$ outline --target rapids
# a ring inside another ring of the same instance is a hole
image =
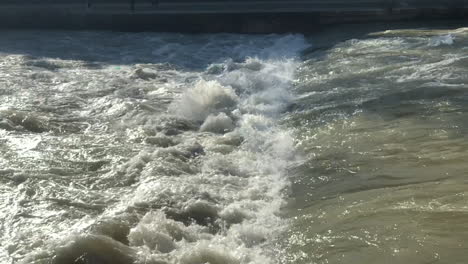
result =
[[[468,31],[463,25],[425,28],[407,25],[393,29],[381,26],[346,26],[306,36],[298,34],[272,35],[129,33],[109,32],[37,31],[1,31],[0,44],[0,263],[43,264],[140,264],[394,263],[464,263],[468,255],[467,141],[468,85]]]
[[[142,263],[227,263],[274,263],[275,237],[287,227],[287,221],[279,215],[289,183],[285,171],[296,159],[291,131],[277,122],[293,100],[290,90],[299,60],[299,52],[309,45],[302,35],[243,36],[239,35],[187,35],[146,33],[132,34],[101,32],[4,32],[0,41],[1,141],[1,226],[2,246],[0,263],[52,263],[57,264],[80,263],[119,264]]]

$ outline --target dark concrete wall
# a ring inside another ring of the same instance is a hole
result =
[[[298,31],[311,31],[329,24],[344,23],[356,23],[378,21],[394,21],[423,19],[468,18],[468,0],[202,0],[41,0],[0,0],[0,28],[49,28],[72,29],[103,29],[133,31],[150,31],[211,32],[252,32],[256,33]]]

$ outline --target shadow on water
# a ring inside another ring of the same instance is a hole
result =
[[[330,112],[349,115],[358,110],[370,110],[385,115],[385,108],[391,111],[396,106],[409,102],[413,103],[417,100],[449,100],[462,105],[466,103],[466,88],[463,84],[466,78],[464,71],[468,60],[462,56],[447,58],[452,50],[444,50],[443,45],[435,47],[421,47],[419,43],[412,43],[411,38],[427,38],[448,35],[454,30],[468,26],[465,21],[437,21],[423,24],[418,22],[396,23],[379,23],[371,25],[352,25],[329,28],[308,37],[313,46],[303,51],[303,58],[306,62],[299,71],[299,79],[296,89],[300,96],[296,104],[289,109],[293,111],[310,114],[314,113],[318,116],[326,115]],[[395,42],[391,50],[380,50],[378,39],[393,39],[397,42],[406,38],[412,46],[404,47]],[[443,73],[431,74],[439,68],[452,66],[454,78],[439,82]],[[376,46],[358,51],[349,51],[353,43],[376,41]],[[449,45],[451,49],[462,50],[466,45],[465,37],[458,37],[457,43]],[[427,68],[416,69],[416,63],[427,64]],[[437,48],[439,52],[431,52]]]
[[[452,29],[467,27],[468,23],[463,20],[435,20],[431,21],[425,20],[420,21],[406,21],[398,22],[394,21],[370,23],[362,23],[343,25],[331,25],[317,29],[316,33],[308,34],[310,40],[313,45],[308,49],[304,51],[305,58],[314,58],[314,60],[318,60],[326,58],[329,50],[342,43],[348,40],[357,39],[365,39],[374,38],[379,35],[375,33],[391,30],[415,30],[422,29],[417,33],[429,36],[439,34],[438,30],[442,31]],[[422,30],[426,33],[421,33]]]
[[[230,34],[207,35],[202,34],[197,35],[170,33],[131,33],[103,31],[50,31],[46,30],[26,31],[13,31],[2,31],[0,41],[0,54],[24,56],[25,66],[36,67],[52,71],[61,69],[67,61],[74,62],[81,62],[80,66],[89,69],[97,69],[111,65],[159,64],[171,69],[186,71],[204,71],[209,64],[220,62],[227,57],[232,51],[210,41],[216,41],[225,42],[225,47],[235,47],[242,39],[233,42]],[[63,61],[59,64],[53,60]],[[243,59],[240,54],[240,58],[233,58],[239,60]],[[75,67],[71,63],[68,67]]]
[[[0,53],[21,55],[26,56],[31,65],[51,70],[56,70],[61,67],[46,60],[48,59],[58,59],[84,62],[83,66],[89,68],[97,68],[110,64],[124,65],[152,63],[167,64],[178,69],[200,71],[205,69],[210,64],[226,59],[232,50],[215,49],[205,41],[209,39],[225,44],[215,46],[227,48],[233,47],[240,42],[232,41],[231,34],[220,33],[216,34],[188,34],[143,32],[139,33],[100,31],[59,31],[37,30],[15,31],[2,30],[0,41]],[[316,59],[326,57],[327,51],[345,40],[368,38],[370,33],[389,29],[422,28],[452,28],[461,27],[465,21],[424,21],[422,22],[390,22],[386,23],[327,26],[310,35],[310,40],[313,46],[303,52],[305,58],[312,57]],[[255,41],[255,35],[238,35],[243,37],[238,41]],[[207,54],[211,54],[212,61],[206,61]],[[240,58],[232,58],[233,60],[246,58],[241,56]]]
[[[446,25],[404,25],[400,27],[389,27],[378,25],[337,28],[309,38],[316,46],[304,52],[305,62],[299,70],[299,80],[295,88],[298,98],[285,122],[289,126],[296,128],[297,145],[306,161],[288,171],[291,178],[290,204],[285,213],[293,223],[290,231],[283,237],[290,258],[284,263],[463,263],[466,258],[466,196],[466,176],[468,155],[467,132],[468,92],[467,57],[468,31],[465,23]]]
[[[353,26],[331,29],[310,38],[314,46],[304,52],[305,64],[299,71],[300,79],[296,87],[299,98],[291,109],[292,117],[287,120],[288,124],[299,129],[299,143],[308,161],[290,171],[293,180],[292,191],[297,208],[313,205],[313,201],[335,198],[342,195],[389,188],[396,188],[448,180],[459,180],[466,168],[464,164],[468,124],[463,118],[468,111],[468,99],[466,67],[466,58],[460,53],[466,45],[466,33],[454,37],[455,41],[447,45],[431,45],[430,39],[448,35],[455,30],[467,26],[466,22],[455,22],[447,24],[437,24],[421,25],[416,23],[371,25],[365,27]]]

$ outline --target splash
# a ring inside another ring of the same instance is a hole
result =
[[[282,115],[294,98],[289,91],[293,84],[295,70],[299,64],[298,53],[308,45],[303,37],[298,35],[276,36],[258,36],[257,43],[246,43],[243,36],[228,35],[235,45],[222,48],[223,60],[214,59],[217,54],[208,52],[210,45],[214,52],[226,43],[215,38],[207,40],[202,53],[194,56],[196,60],[205,59],[206,68],[199,72],[171,67],[164,69],[146,65],[143,70],[122,67],[117,74],[112,67],[105,69],[106,74],[113,72],[128,84],[135,82],[140,86],[128,87],[91,98],[85,113],[109,121],[108,130],[134,145],[133,156],[110,165],[100,173],[92,188],[118,192],[117,201],[106,205],[102,211],[63,230],[24,259],[22,263],[43,263],[66,264],[73,260],[79,263],[157,263],[210,264],[276,263],[278,259],[272,253],[275,249],[275,239],[288,225],[279,215],[289,183],[286,169],[296,158],[293,138],[289,130],[280,125]],[[161,58],[168,52],[172,54],[168,60],[174,60],[178,49],[193,49],[190,45],[168,45],[163,46],[170,51],[153,52],[154,57]],[[158,104],[161,97],[171,97],[164,110]],[[102,130],[96,126],[88,129],[87,133],[96,133]],[[161,86],[152,90],[147,87],[156,84]],[[75,201],[72,206],[86,206]],[[161,78],[171,78],[164,83]]]

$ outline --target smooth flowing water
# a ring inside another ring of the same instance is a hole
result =
[[[468,29],[461,27],[447,29],[365,30],[351,38],[340,32],[312,35],[186,35],[182,34],[50,31],[2,31],[0,40],[0,263],[69,264],[145,264],[345,263],[464,263],[468,256],[468,201],[467,166],[468,56]]]

